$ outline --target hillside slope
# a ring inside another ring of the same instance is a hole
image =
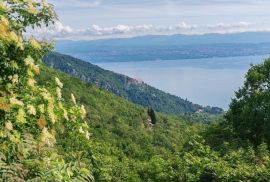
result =
[[[169,94],[150,86],[144,83],[139,82],[132,78],[109,71],[103,69],[90,63],[65,55],[57,53],[51,53],[44,59],[44,63],[50,67],[55,69],[60,70],[68,74],[76,77],[82,80],[96,85],[101,88],[105,89],[117,95],[127,99],[132,102],[146,107],[150,106],[156,111],[165,113],[169,114],[173,114],[194,113],[198,111],[201,111],[212,114],[220,114],[223,112],[222,109],[214,107],[203,107],[188,101],[176,96]]]
[[[58,77],[64,84],[63,90],[64,104],[71,105],[73,104],[70,98],[71,93],[75,93],[77,100],[77,104],[84,104],[87,111],[86,121],[90,126],[92,135],[89,143],[80,143],[81,146],[87,146],[87,160],[91,161],[91,165],[87,166],[93,174],[94,181],[102,182],[127,181],[132,181],[137,182],[144,181],[155,182],[153,181],[166,182],[191,181],[268,181],[269,177],[269,152],[265,144],[260,145],[257,150],[253,149],[251,145],[246,145],[248,141],[239,139],[226,123],[216,123],[212,125],[204,125],[193,123],[188,123],[184,119],[158,113],[157,116],[157,123],[154,125],[149,125],[147,121],[147,109],[129,102],[124,99],[104,90],[75,78],[71,77],[64,73],[48,68],[43,68],[38,84],[48,87],[54,84],[55,77]]]
[[[43,66],[41,74],[38,78],[38,83],[48,87],[54,82],[54,78],[57,77],[64,83],[63,92],[63,96],[65,104],[72,104],[70,97],[71,93],[75,94],[78,104],[82,104],[86,107],[87,115],[86,120],[89,124],[91,129],[91,140],[93,144],[92,151],[93,155],[92,159],[94,164],[93,171],[96,181],[142,181],[143,176],[139,176],[140,173],[145,173],[143,166],[152,166],[149,162],[154,156],[158,156],[166,158],[172,155],[176,151],[181,151],[185,143],[191,139],[203,127],[196,127],[200,125],[185,122],[182,118],[160,114],[157,114],[157,124],[150,126],[147,121],[148,117],[147,113],[147,109],[129,102],[124,99],[104,90],[75,78],[71,77],[66,74]]]

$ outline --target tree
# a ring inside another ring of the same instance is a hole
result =
[[[225,116],[227,120],[231,125],[234,131],[237,135],[243,139],[246,139],[252,143],[256,146],[260,144],[265,141],[269,146],[270,142],[270,85],[270,59],[266,59],[264,63],[257,65],[251,67],[246,76],[246,79],[243,87],[236,92],[236,97],[232,101],[228,112]]]
[[[56,178],[60,181],[70,181],[87,179],[92,178],[89,169],[85,168],[85,160],[81,154],[84,150],[81,146],[87,146],[89,139],[88,125],[84,121],[86,113],[84,106],[78,106],[74,96],[71,97],[74,105],[67,107],[63,102],[61,89],[63,85],[59,79],[55,77],[55,82],[46,88],[42,85],[38,85],[34,78],[39,74],[41,61],[43,57],[53,47],[45,42],[39,41],[33,37],[29,38],[25,37],[24,34],[28,28],[33,28],[42,26],[46,26],[53,22],[55,18],[55,14],[51,5],[47,4],[44,0],[40,2],[29,0],[1,0],[0,3],[0,178],[4,181],[55,181]]]
[[[156,124],[157,121],[155,111],[151,108],[153,107],[148,107],[148,115],[151,119],[151,123],[154,124]]]

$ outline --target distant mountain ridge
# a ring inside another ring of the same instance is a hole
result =
[[[163,45],[170,46],[190,45],[209,44],[225,44],[238,43],[236,44],[245,43],[263,43],[270,42],[270,32],[244,32],[242,33],[233,33],[223,34],[213,33],[198,35],[186,35],[182,34],[170,35],[150,35],[127,38],[102,39],[98,40],[80,41],[74,41],[66,40],[58,41],[61,45],[64,44],[68,46],[67,42],[76,44],[77,43],[91,46],[165,46]]]
[[[156,111],[165,113],[170,114],[181,114],[188,113],[205,112],[211,114],[219,114],[224,113],[222,109],[215,107],[203,107],[197,104],[193,104],[193,103],[176,96],[169,94],[148,85],[142,82],[132,78],[106,70],[92,64],[73,57],[54,52],[50,54],[44,58],[44,63],[50,67],[64,72],[75,77],[79,78],[84,81],[94,84],[101,88],[105,89],[117,95],[125,98],[134,103],[144,106],[148,106],[152,107]]]
[[[219,57],[249,56],[258,55],[265,55],[270,53],[270,32],[244,32],[246,33],[223,34],[188,35],[153,35],[131,38],[111,39],[88,41],[58,41],[56,45],[56,50],[93,63],[98,62],[113,62],[132,61],[163,60],[192,59]]]

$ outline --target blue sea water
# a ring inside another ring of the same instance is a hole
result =
[[[99,66],[105,69],[126,75],[143,81],[152,86],[164,91],[187,99],[195,103],[207,106],[207,105],[220,107],[227,110],[232,97],[234,97],[234,92],[243,85],[245,75],[251,64],[256,64],[261,63],[269,56],[265,55],[260,56],[249,56],[235,57],[213,58],[195,59],[173,60],[144,61],[138,62],[124,62],[102,63],[95,63]]]

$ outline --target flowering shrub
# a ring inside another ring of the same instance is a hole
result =
[[[24,37],[23,35],[27,28],[32,28],[50,25],[56,17],[52,7],[43,0],[40,3],[32,0],[1,0],[0,3],[0,178],[4,180],[11,181],[38,180],[36,181],[54,181],[57,179],[60,181],[91,180],[91,174],[87,167],[88,165],[82,154],[83,148],[78,144],[81,142],[88,143],[90,138],[89,129],[87,124],[84,120],[86,113],[84,106],[79,106],[76,102],[74,95],[70,95],[74,105],[67,108],[63,102],[61,90],[64,86],[59,79],[55,77],[55,83],[49,87],[45,87],[36,83],[35,78],[39,73],[41,60],[46,53],[52,48],[51,44],[37,40],[33,37],[29,38]]]

